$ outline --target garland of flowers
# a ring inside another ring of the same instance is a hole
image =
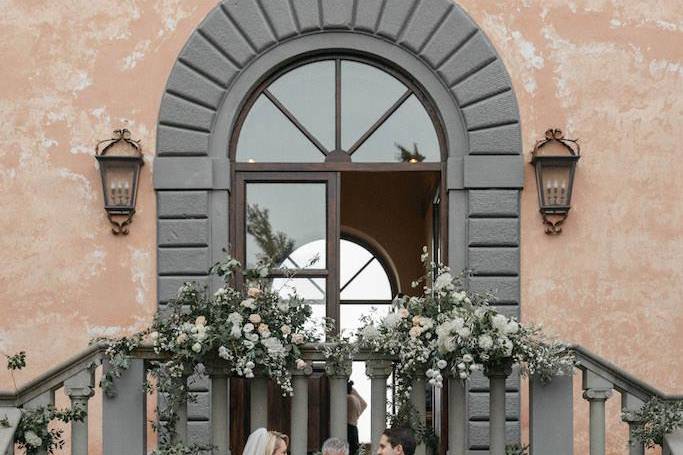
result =
[[[453,277],[448,267],[428,261],[428,255],[425,247],[421,259],[426,271],[424,278],[412,283],[415,289],[423,282],[423,295],[410,297],[405,296],[394,300],[392,311],[382,318],[365,317],[358,333],[359,342],[376,353],[388,353],[397,357],[396,368],[396,393],[399,406],[404,406],[408,403],[413,380],[419,374],[426,374],[429,383],[436,387],[442,387],[445,374],[466,381],[474,371],[482,370],[489,371],[508,367],[517,362],[523,366],[522,371],[536,376],[544,380],[549,380],[556,375],[569,373],[574,365],[573,356],[566,345],[546,339],[539,328],[524,325],[496,311],[490,304],[495,301],[493,295],[473,292],[465,287],[465,275]]]
[[[683,401],[665,401],[657,397],[654,397],[649,400],[637,411],[626,411],[622,413],[622,417],[630,422],[632,426],[632,434],[635,439],[649,448],[663,444],[664,436],[673,432],[679,428],[683,427]]]

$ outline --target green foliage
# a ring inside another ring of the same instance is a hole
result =
[[[622,414],[623,419],[633,422],[633,435],[636,440],[644,444],[648,447],[652,447],[663,444],[663,440],[665,435],[673,432],[679,428],[683,427],[683,401],[665,401],[654,396],[637,411],[627,411]]]
[[[21,350],[18,354],[7,356],[7,369],[11,371],[20,370],[26,366],[26,352]]]
[[[42,450],[52,454],[57,450],[63,448],[64,444],[63,435],[63,430],[59,429],[49,428],[49,424],[54,420],[59,420],[65,423],[73,421],[83,421],[87,414],[85,407],[77,405],[70,409],[59,410],[50,405],[30,410],[22,410],[22,416],[15,435],[15,441],[21,448],[25,449],[27,455],[37,454]]]
[[[511,445],[506,445],[505,450],[505,455],[528,455],[528,450],[529,446],[524,446],[520,444],[509,444]]]

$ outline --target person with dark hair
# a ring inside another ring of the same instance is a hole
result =
[[[367,404],[357,391],[353,386],[353,381],[347,381],[347,438],[349,445],[349,455],[356,455],[359,448],[358,419],[367,407]]]
[[[401,427],[388,429],[383,432],[378,445],[376,455],[414,455],[416,447],[416,441],[413,433],[409,428]]]

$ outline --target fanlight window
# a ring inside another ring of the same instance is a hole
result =
[[[440,158],[439,143],[434,123],[415,90],[394,76],[375,66],[358,61],[337,58],[308,63],[297,67],[278,77],[259,92],[243,121],[236,149],[236,160],[240,162],[313,162],[336,161],[373,162],[438,162]]]

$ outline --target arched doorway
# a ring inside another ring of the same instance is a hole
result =
[[[294,0],[286,2],[240,2],[232,0],[217,6],[189,39],[172,70],[160,108],[154,178],[158,196],[159,231],[184,232],[181,236],[161,236],[158,255],[158,299],[162,306],[187,278],[206,283],[208,266],[222,256],[224,248],[239,241],[229,233],[227,219],[234,219],[236,192],[234,184],[241,163],[231,163],[228,153],[242,114],[260,86],[278,71],[316,55],[362,56],[367,61],[396,70],[429,101],[428,114],[444,128],[440,139],[443,153],[432,165],[442,184],[439,202],[443,214],[440,249],[453,269],[473,269],[472,287],[496,290],[514,312],[519,305],[519,215],[518,192],[523,184],[519,117],[512,85],[501,61],[484,34],[459,7],[446,0],[392,2],[372,0],[342,2]],[[477,435],[486,431],[485,416],[478,415],[471,425],[470,448],[483,449]],[[211,434],[206,410],[198,409],[193,414],[192,428],[200,434]],[[487,383],[474,380],[471,397],[478,402],[486,399]],[[206,393],[210,385],[201,381],[193,386],[198,393]],[[351,166],[355,163],[337,162],[337,167]],[[513,418],[509,423],[514,433],[516,424]],[[411,163],[392,163],[397,166],[407,166]]]

